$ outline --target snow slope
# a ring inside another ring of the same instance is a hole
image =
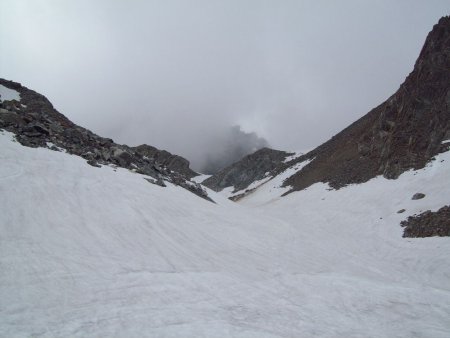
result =
[[[283,194],[292,189],[288,186],[284,187],[283,185],[284,181],[296,173],[300,171],[311,162],[315,159],[305,160],[305,161],[296,163],[288,168],[283,172],[274,177],[267,179],[260,184],[255,190],[250,192],[240,200],[240,203],[247,205],[260,205],[270,203],[275,200],[280,199]]]
[[[428,167],[419,171],[406,173],[393,182],[378,177],[365,184],[332,191],[320,183],[282,198],[274,198],[273,194],[248,195],[239,205],[214,195],[217,204],[210,203],[176,186],[164,188],[146,182],[141,175],[110,167],[94,168],[78,157],[45,149],[26,148],[12,141],[11,133],[1,132],[0,141],[0,337],[36,336],[41,337],[77,336],[100,337],[449,337],[450,330],[450,238],[403,239],[399,222],[408,215],[430,208],[434,210],[449,202],[450,153],[442,154]],[[426,198],[412,202],[411,195],[417,192],[426,193]],[[403,215],[395,213],[401,207],[407,210]]]

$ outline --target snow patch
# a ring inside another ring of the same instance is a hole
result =
[[[250,193],[238,202],[248,205],[259,205],[267,203],[279,198],[285,193],[291,189],[289,186],[285,187],[282,186],[285,180],[303,169],[303,168],[314,160],[314,158],[297,163],[292,166],[288,168],[283,172],[276,176],[268,179],[264,182],[258,186],[258,188]]]
[[[273,177],[267,177],[267,174],[269,173],[266,173],[264,178],[253,182],[247,187],[241,190],[235,192],[231,192],[231,193],[227,191],[228,195],[228,197],[233,197],[247,193],[255,189],[256,189],[271,179]]]
[[[200,184],[207,179],[213,175],[201,174],[199,175],[192,178],[191,177],[191,181],[195,182],[196,183],[200,183]]]
[[[284,161],[283,162],[283,163],[287,163],[305,154],[302,152],[295,152],[293,155],[286,157]]]
[[[62,151],[63,149],[56,146],[54,143],[50,142],[46,142],[46,144],[47,148],[51,149],[54,148],[52,149],[57,149],[58,151]]]
[[[227,198],[232,197],[234,193],[232,192],[236,189],[235,188],[234,186],[230,186],[228,187],[227,187],[218,192],[219,193]]]

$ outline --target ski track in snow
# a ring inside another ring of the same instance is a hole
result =
[[[329,190],[327,184],[316,184],[303,191],[279,197],[286,190],[278,188],[289,173],[284,173],[266,182],[239,203],[232,203],[219,194],[208,191],[217,204],[210,203],[178,187],[169,185],[166,189],[146,182],[141,175],[119,168],[115,172],[111,167],[94,168],[78,157],[45,149],[27,148],[11,141],[12,135],[3,131],[0,135],[0,336],[79,337],[344,337],[450,337],[450,238],[403,239],[399,223],[408,216],[428,209],[435,210],[449,203],[450,179],[450,153],[441,154],[424,170],[406,172],[395,181],[378,177],[362,185],[352,185],[337,191]],[[416,192],[426,193],[425,199],[412,201],[411,197]],[[396,214],[403,207],[406,213]]]

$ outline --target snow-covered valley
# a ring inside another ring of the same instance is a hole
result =
[[[429,209],[436,210],[449,203],[450,179],[450,152],[441,154],[423,170],[405,172],[396,181],[378,177],[363,184],[332,191],[326,184],[315,184],[307,189],[281,197],[280,178],[270,180],[235,204],[220,194],[208,191],[216,205],[171,184],[164,188],[148,183],[143,176],[124,169],[107,166],[95,169],[79,157],[43,148],[36,149],[20,146],[9,132],[0,132],[0,337],[112,336],[116,337],[449,337],[450,331],[450,237],[405,239],[399,224],[406,217]],[[417,191],[427,195],[422,200],[410,200]]]

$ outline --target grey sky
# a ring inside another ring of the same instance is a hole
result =
[[[272,147],[287,150],[304,150],[320,144],[380,103],[394,92],[411,70],[427,34],[440,17],[449,14],[449,0],[403,0],[293,1],[197,0],[193,1],[33,0],[0,0],[0,76],[17,81],[46,95],[61,112],[77,123],[99,134],[130,145],[146,143],[186,156],[198,168],[205,159],[204,154],[213,149],[231,125],[240,125],[246,132],[254,132],[268,140]]]

